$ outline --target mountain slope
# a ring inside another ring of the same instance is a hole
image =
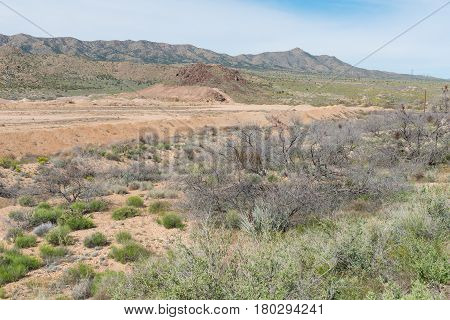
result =
[[[81,57],[93,60],[121,62],[125,61],[143,63],[170,64],[200,63],[213,64],[220,64],[227,67],[243,68],[261,70],[275,70],[319,74],[341,74],[349,70],[350,66],[335,57],[323,55],[319,56],[312,55],[298,48],[284,52],[269,52],[253,55],[239,55],[234,57],[226,54],[222,54],[190,45],[174,45],[145,41],[83,41],[72,38],[38,38],[23,34],[8,36],[0,35],[0,46],[8,46],[17,48],[27,53],[38,54],[63,54]],[[351,71],[351,76],[370,77],[404,77],[391,73],[366,70],[354,67]]]

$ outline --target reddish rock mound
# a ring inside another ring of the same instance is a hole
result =
[[[221,88],[226,87],[230,87],[236,89],[246,84],[246,80],[241,75],[239,71],[227,68],[220,65],[209,65],[201,63],[198,63],[182,67],[178,70],[176,75],[178,83],[181,85],[204,85],[212,87],[217,87]]]

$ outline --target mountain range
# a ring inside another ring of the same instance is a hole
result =
[[[40,55],[51,54],[61,54],[85,58],[90,60],[116,62],[130,62],[150,64],[185,64],[194,63],[217,64],[228,67],[258,70],[284,71],[317,74],[343,75],[354,77],[399,78],[411,76],[387,72],[367,70],[360,68],[354,68],[333,56],[323,55],[312,55],[298,48],[283,52],[267,52],[259,54],[246,54],[234,56],[223,54],[189,45],[175,45],[146,41],[84,41],[69,37],[47,38],[41,38],[23,34],[9,36],[0,34],[0,46],[6,46],[20,49],[22,52]]]

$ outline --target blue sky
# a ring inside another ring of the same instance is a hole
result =
[[[139,0],[84,0],[72,1],[50,0],[2,0],[56,36],[71,36],[84,40],[110,39],[127,40],[146,40],[179,44],[189,43],[204,48],[233,55],[244,53],[258,53],[266,51],[283,51],[298,47],[313,54],[326,54],[335,56],[344,61],[353,64],[440,6],[449,1],[441,0],[320,0],[313,1],[299,0]],[[450,43],[449,39],[450,23],[450,5],[360,65],[364,68],[397,72],[430,75],[450,79]],[[46,36],[41,31],[0,5],[0,33],[6,34],[27,33],[36,36]]]

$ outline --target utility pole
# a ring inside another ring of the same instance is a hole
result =
[[[424,107],[423,111],[424,113],[426,112],[427,98],[427,91],[425,88],[424,95],[424,105],[423,109]]]

